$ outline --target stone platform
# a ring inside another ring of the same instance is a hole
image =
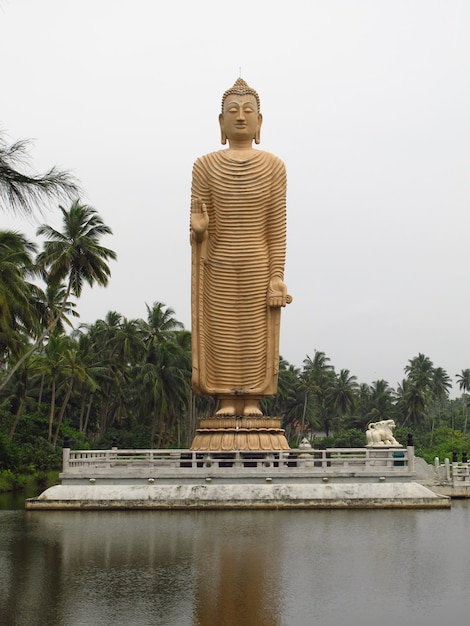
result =
[[[37,497],[26,501],[26,508],[39,510],[64,509],[269,509],[357,508],[449,508],[451,501],[415,481],[414,462],[414,447],[403,449],[360,449],[298,450],[261,452],[243,451],[222,451],[200,452],[188,450],[116,450],[74,451],[64,448],[64,470],[61,476],[61,484],[48,489]]]

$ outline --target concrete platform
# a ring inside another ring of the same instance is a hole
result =
[[[450,508],[451,499],[438,495],[416,482],[341,482],[329,484],[306,482],[296,484],[288,480],[279,480],[261,484],[241,482],[212,482],[204,484],[180,484],[176,485],[162,484],[121,484],[57,485],[48,489],[37,498],[27,500],[26,509],[92,509],[120,509],[254,509],[373,508]]]
[[[452,500],[415,481],[413,448],[373,450],[362,448],[354,449],[256,451],[226,451],[206,452],[182,450],[128,450],[72,451],[64,448],[64,470],[61,476],[61,484],[51,487],[37,497],[26,501],[25,508],[38,510],[103,509],[235,509],[392,508],[449,508]]]

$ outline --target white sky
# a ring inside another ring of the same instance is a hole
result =
[[[145,303],[162,302],[175,309],[176,317],[190,329],[190,289],[189,202],[192,164],[196,157],[220,148],[218,120],[221,96],[240,74],[259,92],[264,119],[260,147],[283,158],[288,172],[288,243],[286,281],[295,301],[282,312],[281,354],[299,368],[306,355],[322,349],[338,371],[344,367],[366,384],[383,377],[395,388],[409,359],[422,352],[451,376],[470,366],[469,202],[470,192],[470,8],[469,0],[263,0],[229,4],[214,0],[162,2],[155,0],[0,0],[1,126],[10,140],[34,138],[31,154],[34,167],[39,173],[54,165],[73,171],[87,192],[82,199],[96,209],[115,234],[102,242],[118,252],[108,289],[85,290],[78,304],[82,322],[92,322],[114,309],[129,318],[146,317]],[[42,221],[60,227],[57,210],[32,223],[0,215],[2,229],[13,227],[31,236]]]

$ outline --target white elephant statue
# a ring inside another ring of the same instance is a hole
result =
[[[367,447],[378,446],[402,446],[393,436],[393,430],[396,426],[394,420],[383,420],[375,423],[370,423],[366,432],[367,443]]]

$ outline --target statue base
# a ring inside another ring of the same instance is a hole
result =
[[[252,451],[289,450],[289,445],[285,436],[285,431],[281,427],[281,419],[270,417],[214,417],[200,419],[198,428],[190,449],[194,451],[229,451],[233,450]]]

